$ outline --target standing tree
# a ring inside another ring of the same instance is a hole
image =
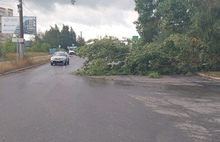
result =
[[[72,44],[76,44],[76,35],[73,29],[71,28],[73,27],[69,28],[69,26],[63,25],[63,27],[61,31],[59,29],[56,24],[55,27],[50,27],[52,28],[48,31],[46,31],[44,38],[43,36],[43,41],[44,41],[50,45],[50,46],[54,48],[58,48],[60,44],[61,46],[61,48],[67,49],[67,46],[71,46]]]
[[[47,43],[52,47],[56,48],[59,47],[60,43],[60,33],[59,29],[57,25],[55,25],[54,29],[52,26],[50,30],[45,32],[45,36],[44,36],[43,40]]]
[[[77,0],[71,0],[71,4],[73,4],[74,5],[76,1]]]
[[[136,5],[135,10],[138,12],[139,16],[137,21],[135,21],[136,27],[138,32],[141,37],[141,40],[143,43],[144,44],[148,42],[152,42],[154,37],[154,36],[158,34],[158,29],[157,31],[159,24],[160,20],[160,16],[155,15],[155,13],[159,3],[159,1],[153,0],[135,0]]]
[[[85,41],[84,38],[83,38],[80,36],[78,36],[77,41],[77,46],[80,47],[85,45]]]
[[[76,45],[77,43],[76,38],[76,34],[72,27],[70,29],[70,35],[73,39],[73,40],[72,44]]]
[[[174,0],[166,0],[162,2],[157,8],[156,14],[160,16],[164,24],[165,22],[165,25],[164,25],[167,31],[169,31],[172,33],[179,33],[181,34],[185,32],[189,27],[191,23],[190,21],[191,13],[192,15],[191,10],[192,10],[190,6],[191,6],[191,2],[190,1]]]
[[[69,26],[67,26],[63,25],[63,29],[61,31],[60,36],[61,34],[61,39],[60,43],[61,47],[65,49],[66,50],[67,50],[67,46],[71,46],[71,45],[76,43],[76,35],[72,28],[69,30]]]

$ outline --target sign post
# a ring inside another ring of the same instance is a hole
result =
[[[12,42],[20,42],[18,43],[23,42],[24,42],[24,39],[22,38],[12,38]]]
[[[19,60],[18,56],[19,58],[19,43],[17,39],[16,50],[17,48],[17,54],[16,52],[17,56],[17,60],[16,60],[18,64],[18,58]]]
[[[16,43],[17,55],[17,60],[16,61],[18,62],[19,48],[19,43],[25,42],[24,41],[24,39],[22,38],[12,38],[12,42],[16,42],[17,44]]]

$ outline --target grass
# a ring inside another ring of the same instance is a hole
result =
[[[17,57],[16,53],[12,53],[5,55],[5,56],[3,61],[7,61],[9,62],[4,62],[0,63],[0,74],[4,74],[6,72],[26,67],[33,65],[34,65],[44,62],[49,61],[50,57],[48,54],[40,53],[27,53],[25,54],[25,58],[21,59],[20,59],[17,61],[16,62]],[[46,55],[48,56],[45,56]],[[33,58],[34,57],[36,58]]]
[[[32,57],[43,56],[47,56],[48,54],[49,53],[37,52],[28,52],[24,55],[27,57]]]
[[[0,61],[12,61],[17,59],[17,53],[8,53],[5,55],[0,57]],[[42,56],[47,56],[48,54],[49,53],[35,52],[26,52],[25,55],[25,57],[29,58],[33,57]]]
[[[220,72],[207,72],[203,73],[203,74],[213,77],[220,77]]]

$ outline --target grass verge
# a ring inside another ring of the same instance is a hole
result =
[[[27,58],[20,59],[19,61],[12,60],[14,61],[5,62],[1,63],[0,68],[0,74],[4,74],[4,73],[18,69],[24,68],[30,66],[39,64],[44,62],[49,61],[50,57],[51,56],[40,56],[42,57],[29,58],[25,57]]]
[[[202,74],[213,77],[217,77],[220,78],[220,72],[203,72]]]
[[[17,59],[17,53],[9,53],[5,54],[5,55],[0,57],[0,61],[13,61]],[[48,54],[49,53],[35,52],[26,52],[25,55],[25,57],[29,58],[41,56],[47,56]]]

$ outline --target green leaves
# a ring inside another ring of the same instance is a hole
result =
[[[138,42],[129,47],[127,46],[122,46],[117,39],[107,38],[100,40],[93,40],[90,44],[83,47],[78,50],[77,54],[87,58],[84,68],[84,74],[91,75],[129,74],[140,75],[158,76],[161,74],[191,74],[197,71],[208,70],[220,70],[220,1],[218,0],[139,0],[135,0],[135,9],[139,15],[138,19],[134,23],[141,38]]]
[[[4,49],[5,53],[11,53],[16,52],[16,43],[13,43],[11,39],[6,39],[6,42],[4,44]]]
[[[77,0],[71,0],[71,4],[73,4],[74,5],[76,1]]]
[[[138,21],[135,21],[136,28],[138,32],[142,39],[143,45],[148,42],[152,42],[155,35],[157,35],[157,31],[159,24],[160,18],[161,17],[156,15],[156,9],[159,3],[159,1],[151,0],[135,0],[136,5],[135,10],[138,12],[139,16],[137,20]]]
[[[92,40],[88,45],[81,47],[76,51],[79,56],[87,58],[87,60],[84,64],[84,68],[81,72],[81,74],[90,75],[105,75],[120,74],[124,74],[123,67],[124,62],[129,51],[129,47],[125,45],[121,44],[119,40],[111,37],[105,37],[104,39],[100,40]]]
[[[77,45],[76,44],[76,35],[74,31],[71,27],[64,25],[63,26],[61,32],[59,29],[57,25],[54,26],[56,27],[51,27],[51,29],[45,32],[45,34],[43,38],[43,42],[44,41],[50,45],[50,46],[54,48],[58,48],[60,44],[60,47],[66,50],[67,50],[67,46],[71,46],[73,44]]]
[[[138,57],[140,59],[132,62],[132,73],[143,72],[151,70],[159,70],[159,72],[168,73],[177,73],[177,74],[196,71],[204,69],[216,69],[220,70],[220,25],[220,0],[189,0],[185,1],[181,0],[135,0],[136,5],[135,10],[138,12],[139,16],[136,22],[135,22],[137,30],[141,37],[142,46],[143,45],[147,46],[146,51],[144,56],[148,56],[148,58]],[[156,51],[149,47],[155,43],[160,44],[159,48],[154,47],[158,50]],[[141,60],[142,59],[150,61],[146,69],[145,64]],[[138,68],[140,63],[144,68]]]
[[[188,1],[176,0],[166,0],[158,6],[157,10],[157,14],[160,15],[166,24],[165,26],[174,33],[184,33],[186,28],[188,28],[190,25],[190,18],[191,14],[190,10],[190,4]]]
[[[36,41],[34,43],[33,41],[33,46],[30,48],[29,49],[30,51],[35,52],[41,52],[48,53],[50,48],[50,45],[44,42]]]

